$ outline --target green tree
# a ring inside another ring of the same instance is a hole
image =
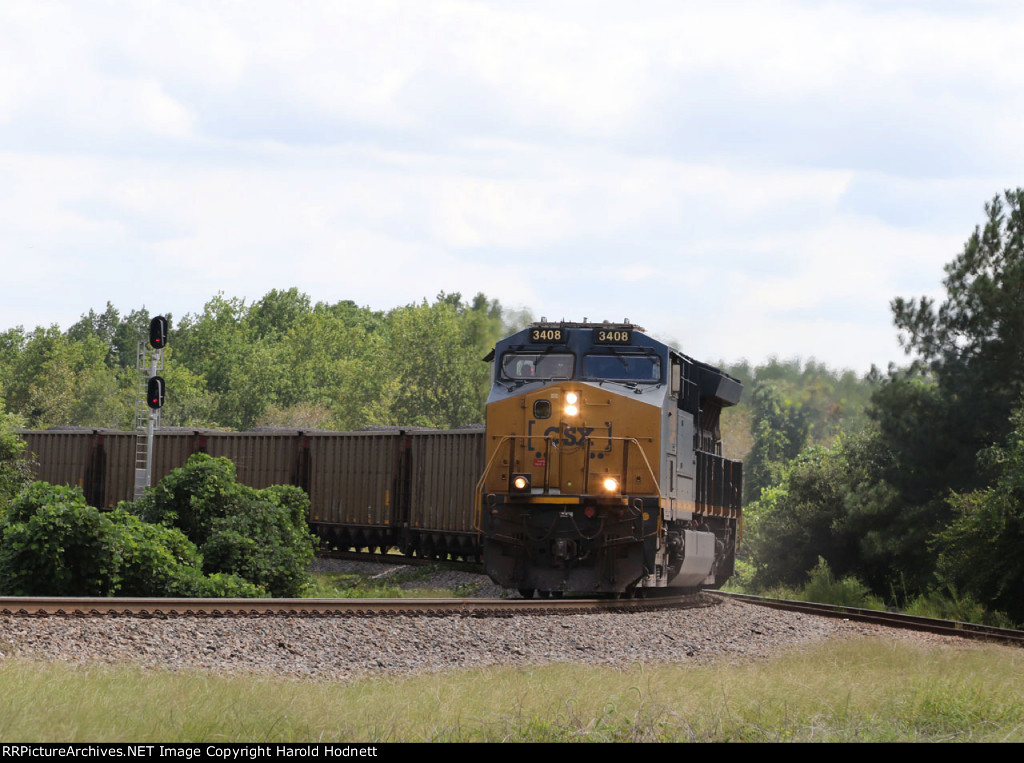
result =
[[[890,490],[876,476],[889,455],[875,432],[863,431],[838,437],[829,447],[809,446],[784,468],[779,483],[762,491],[760,498],[745,509],[743,554],[754,566],[753,584],[764,587],[777,584],[800,585],[819,558],[823,558],[838,576],[858,575],[883,590],[890,558],[879,545],[878,533],[885,537],[885,528],[874,526],[871,513],[891,500]]]
[[[383,330],[375,335],[370,360],[377,362],[376,374],[381,381],[380,392],[366,410],[368,421],[374,424],[450,428],[483,421],[484,387],[487,376],[487,366],[479,361],[485,351],[472,344],[475,332],[480,332],[480,322],[467,320],[458,294],[446,295],[442,293],[432,306],[426,302],[395,309],[388,314]]]
[[[257,420],[261,424],[316,426],[343,430],[359,428],[368,424],[364,411],[378,394],[382,380],[379,364],[373,360],[378,342],[372,338],[380,330],[384,320],[383,314],[344,301],[333,305],[319,303],[296,323],[282,339],[280,349],[282,361],[288,370],[289,384],[263,412]]]
[[[974,229],[961,254],[945,267],[945,298],[939,303],[929,298],[893,300],[892,309],[902,345],[916,359],[909,369],[891,371],[874,398],[870,412],[893,458],[881,476],[897,494],[874,519],[885,531],[892,564],[914,591],[922,591],[932,580],[936,559],[926,542],[954,519],[947,497],[951,490],[964,495],[987,485],[990,475],[976,461],[979,450],[1005,440],[1010,431],[1010,414],[1024,389],[1024,189],[1004,193],[985,206],[987,221]]]
[[[1024,188],[1004,193],[1005,203],[997,196],[984,208],[988,219],[983,227],[977,226],[960,255],[945,267],[946,298],[938,305],[929,297],[907,300],[898,297],[891,306],[903,346],[926,366],[942,400],[947,404],[947,416],[957,429],[957,455],[976,452],[981,448],[1004,439],[1009,430],[1009,415],[1024,391]]]
[[[5,357],[5,401],[9,410],[22,416],[29,427],[40,428],[56,425],[90,425],[109,426],[118,422],[119,416],[108,403],[110,396],[119,391],[117,372],[106,364],[108,348],[102,340],[94,336],[87,336],[79,341],[73,341],[55,325],[45,329],[39,327],[29,334],[20,329],[6,332],[0,351]]]
[[[19,417],[5,412],[2,397],[0,397],[0,519],[2,519],[7,506],[20,491],[28,485],[31,480],[30,466],[24,455],[26,444],[17,431],[23,423]]]
[[[221,293],[207,302],[202,313],[198,315],[186,314],[170,331],[168,346],[174,347],[179,361],[204,380],[208,389],[216,395],[224,394],[229,388],[232,371],[251,350],[242,324],[246,311],[245,300],[226,297]]]
[[[991,447],[982,451],[980,458],[989,471],[997,476],[991,486],[966,493],[953,493],[949,500],[956,513],[954,521],[938,535],[936,545],[940,551],[939,568],[943,577],[989,606],[1007,612],[1016,622],[1024,622],[1024,408],[1018,407],[1011,416],[1011,430],[1004,444]]]
[[[745,500],[756,500],[764,488],[778,484],[788,463],[799,454],[807,442],[809,425],[807,416],[800,402],[793,399],[784,397],[778,386],[769,382],[761,382],[756,385],[752,393],[751,412],[753,444],[745,465],[744,484]]]
[[[764,458],[767,450],[776,450],[776,456],[768,461],[786,460],[783,452],[793,453],[792,448],[780,447],[780,442],[772,442],[771,417],[766,418],[762,409],[764,401],[758,399],[757,388],[767,385],[773,387],[786,411],[781,412],[789,427],[797,416],[806,429],[807,443],[828,446],[838,434],[860,431],[869,423],[866,411],[873,392],[877,387],[877,380],[868,376],[861,376],[849,370],[836,371],[812,359],[805,362],[773,358],[755,366],[746,361],[731,364],[720,362],[719,366],[742,382],[746,390],[739,405],[724,410],[722,416],[723,448],[728,457],[744,461],[747,465],[748,489],[744,492],[748,500],[756,499],[760,486],[770,484],[778,477],[778,469],[750,481],[751,456],[755,462]],[[754,452],[754,437],[758,435],[761,441]]]
[[[478,361],[509,328],[505,320],[525,321],[524,313],[505,314],[500,304],[479,293],[467,304],[459,293],[439,294],[434,304],[401,306],[385,313],[344,301],[312,305],[309,296],[294,288],[271,291],[253,303],[219,294],[207,302],[200,314],[187,314],[171,327],[162,373],[167,383],[167,404],[162,413],[164,426],[203,426],[245,429],[262,425],[355,429],[375,422],[447,426],[480,421],[488,387],[487,366]],[[28,331],[20,327],[0,333],[0,385],[8,410],[23,417],[27,426],[78,425],[115,428],[132,426],[138,388],[137,353],[139,340],[148,337],[149,312],[144,308],[121,315],[110,302],[102,313],[91,310],[64,333],[56,326]]]
[[[254,339],[280,338],[284,336],[306,316],[312,311],[310,297],[293,287],[285,291],[272,290],[248,309],[244,319],[244,327],[248,335]]]

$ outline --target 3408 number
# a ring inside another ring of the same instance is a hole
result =
[[[559,343],[564,341],[564,334],[562,328],[536,328],[531,329],[530,338],[531,342],[546,343]]]
[[[595,343],[612,344],[628,344],[631,340],[631,332],[627,329],[596,329],[594,339]]]

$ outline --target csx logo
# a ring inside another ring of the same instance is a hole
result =
[[[549,426],[540,433],[536,428],[537,421],[532,419],[527,421],[529,437],[542,437],[546,440],[553,441],[558,447],[569,447],[582,446],[598,428],[585,426],[561,428],[557,426]],[[605,427],[601,431],[607,430],[606,438],[611,436],[611,422],[605,422]],[[530,449],[535,449],[535,445],[531,442],[526,446]]]

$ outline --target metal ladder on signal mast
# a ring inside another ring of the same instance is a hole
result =
[[[151,349],[147,341],[139,340],[137,348],[137,392],[135,404],[134,426],[136,434],[134,498],[139,499],[149,485],[152,469],[152,456],[151,447],[154,429],[159,428],[160,408],[152,409],[147,402],[148,379],[163,368],[162,357],[164,351]]]

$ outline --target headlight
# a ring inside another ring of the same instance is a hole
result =
[[[564,413],[568,416],[574,416],[578,415],[580,398],[579,394],[575,392],[567,392],[565,396],[565,402]]]
[[[529,474],[514,474],[512,479],[511,488],[511,492],[516,493],[525,493],[530,491],[531,483],[531,479]]]
[[[604,478],[602,485],[605,491],[611,493],[615,493],[619,492],[619,481],[617,478],[608,476]]]

